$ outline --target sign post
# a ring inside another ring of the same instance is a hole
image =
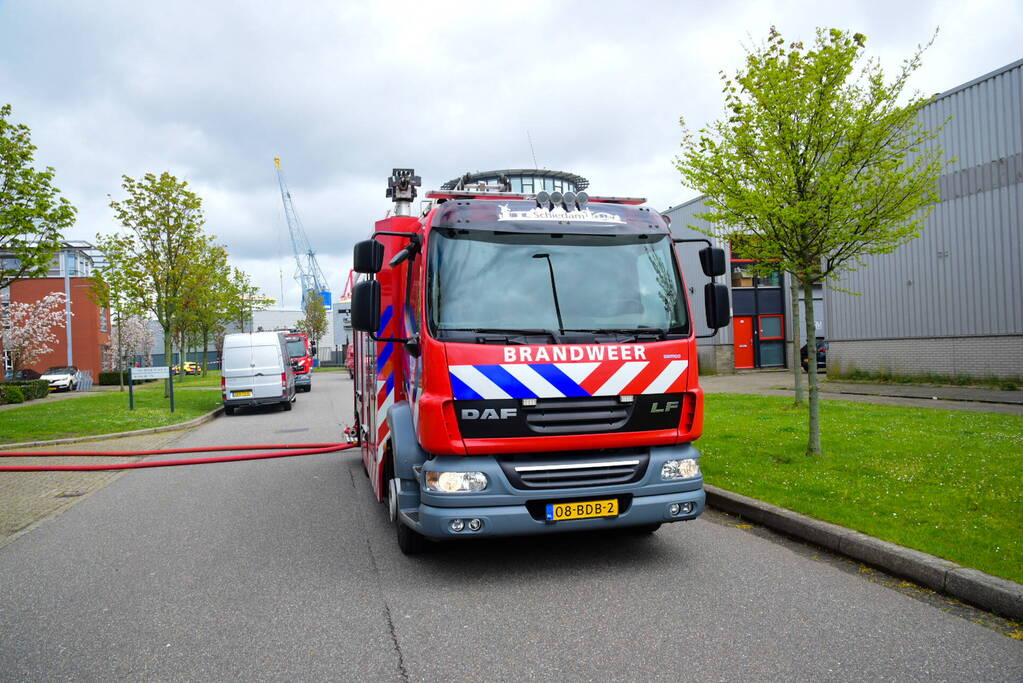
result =
[[[129,383],[129,389],[130,409],[134,411],[133,385],[135,380],[169,379],[171,375],[169,366],[157,366],[153,367],[135,367],[131,368]],[[170,390],[171,411],[173,414],[175,408],[174,404],[173,383],[171,383]]]

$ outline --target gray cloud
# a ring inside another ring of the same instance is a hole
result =
[[[1023,17],[1017,2],[932,3],[923,9],[876,1],[823,7],[814,2],[718,3],[645,2],[511,3],[246,3],[27,2],[0,3],[0,100],[13,103],[16,119],[32,126],[39,162],[57,168],[57,184],[81,211],[71,238],[87,239],[114,228],[106,195],[119,195],[120,176],[167,170],[187,179],[204,198],[210,228],[268,295],[280,296],[282,270],[286,304],[296,306],[298,290],[272,160],[281,155],[299,214],[334,288],[340,290],[347,275],[351,247],[388,208],[383,183],[393,166],[414,166],[431,188],[468,170],[533,165],[525,131],[529,130],[539,165],[589,176],[594,192],[645,196],[662,209],[694,195],[680,185],[671,163],[679,141],[678,116],[697,127],[720,114],[719,70],[735,71],[747,45],[760,40],[772,23],[793,39],[810,40],[815,25],[834,25],[867,33],[870,50],[892,69],[940,24],[943,30],[913,85],[924,92],[943,91],[1019,57],[1015,32]]]

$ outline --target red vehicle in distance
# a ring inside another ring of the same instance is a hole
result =
[[[311,392],[311,377],[314,364],[313,358],[315,351],[306,334],[301,332],[290,332],[285,334],[285,338],[295,376],[295,385],[296,391]]]

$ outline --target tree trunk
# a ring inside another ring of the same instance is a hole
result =
[[[822,455],[820,436],[820,420],[819,381],[817,369],[817,356],[816,331],[814,323],[813,294],[813,284],[805,279],[802,284],[804,296],[805,328],[807,340],[808,381],[809,389],[809,408],[807,456],[818,456]]]
[[[166,327],[163,328],[164,336],[164,357],[165,365],[169,368],[173,366],[172,349],[173,340],[171,330]],[[164,398],[169,398],[170,382],[174,380],[172,371],[169,375],[169,379],[165,381]]]
[[[798,278],[793,274],[789,272],[790,282],[791,314],[791,324],[790,329],[792,334],[791,367],[793,372],[794,386],[794,402],[797,406],[803,403],[804,397],[798,340],[799,336],[799,298],[800,284]]]
[[[124,389],[123,373],[124,367],[123,333],[123,318],[119,309],[118,310],[117,318],[118,322],[117,337],[118,335],[118,357],[117,368],[119,380],[119,391],[123,393]]]
[[[202,355],[202,376],[207,377],[207,352],[209,337],[209,328],[204,327],[202,331],[202,345],[201,349]]]

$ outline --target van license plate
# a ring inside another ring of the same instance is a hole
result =
[[[252,391],[247,390],[245,391],[238,391],[232,392],[232,396],[237,398],[238,397],[248,397],[252,396]]]
[[[608,517],[617,516],[619,512],[617,499],[554,504],[546,505],[546,521],[555,521],[601,517]]]

